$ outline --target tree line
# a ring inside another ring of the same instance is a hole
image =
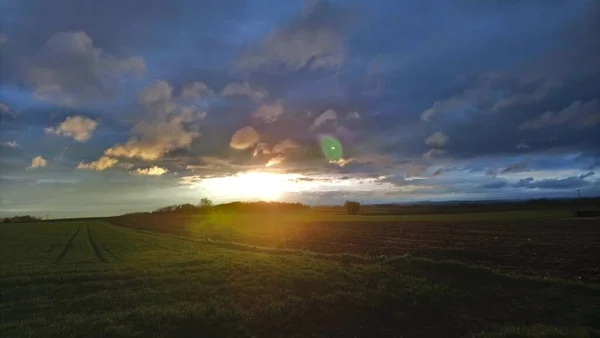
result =
[[[16,223],[33,222],[40,221],[43,219],[29,215],[17,215],[19,216],[7,217],[2,219],[2,223]]]
[[[217,212],[224,213],[239,213],[294,212],[310,210],[311,206],[300,203],[278,202],[273,201],[271,202],[260,201],[246,202],[239,201],[220,204],[216,205],[208,198],[202,198],[199,203],[194,205],[190,203],[167,206],[154,210],[151,214],[200,214]],[[354,201],[346,201],[344,206],[348,214],[354,215],[358,214],[361,204]]]

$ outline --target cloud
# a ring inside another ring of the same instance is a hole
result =
[[[449,137],[444,134],[443,132],[439,131],[433,133],[428,137],[426,138],[425,143],[425,144],[431,147],[437,147],[439,148],[444,146],[449,143]]]
[[[226,97],[241,96],[246,96],[250,98],[255,101],[260,101],[269,96],[268,92],[265,88],[257,86],[252,86],[247,82],[240,83],[238,82],[234,82],[226,85],[222,91],[222,96]]]
[[[136,124],[131,131],[140,137],[134,136],[124,144],[117,144],[105,151],[105,155],[115,157],[138,158],[145,160],[156,160],[172,150],[189,147],[193,140],[201,134],[193,130],[186,130],[183,125],[184,116],[176,116],[165,122],[155,123],[150,123],[143,121]]]
[[[88,163],[80,162],[78,166],[77,165],[77,169],[85,169],[98,171],[102,171],[109,168],[114,167],[118,162],[118,160],[105,156],[101,156],[98,160]]]
[[[200,112],[197,106],[190,103],[188,99],[192,99],[202,95],[202,91],[210,91],[203,82],[194,82],[183,87],[181,95],[177,97],[173,95],[173,88],[168,82],[160,80],[153,83],[143,89],[138,96],[138,103],[143,106],[143,113],[149,119],[156,121],[164,120],[167,116],[181,116],[183,122],[190,122],[202,119],[207,115],[205,111]]]
[[[283,155],[279,155],[270,159],[265,165],[265,167],[269,167],[278,165],[284,162],[285,158]]]
[[[586,102],[577,101],[558,112],[547,111],[537,118],[530,121],[525,122],[519,126],[519,130],[533,130],[568,124],[569,125],[574,128],[590,128],[595,126],[600,123],[600,102],[597,98]]]
[[[164,168],[156,166],[154,166],[147,168],[143,169],[139,168],[134,171],[130,172],[134,175],[159,176],[160,176],[168,172],[168,170]]]
[[[253,156],[263,155],[267,155],[271,154],[271,150],[268,144],[264,142],[259,142],[261,143],[257,143],[255,148],[253,152]]]
[[[494,177],[498,175],[498,170],[493,168],[488,168],[485,173],[486,176],[492,176]]]
[[[517,149],[529,149],[532,147],[529,144],[523,141],[519,142],[516,146]]]
[[[28,168],[31,169],[33,169],[47,166],[48,165],[48,161],[46,160],[41,156],[37,156],[32,159],[31,164]]]
[[[147,106],[151,106],[154,104],[171,101],[173,97],[173,88],[168,82],[164,81],[157,81],[152,84],[144,88],[138,95],[138,102],[143,105]]]
[[[536,88],[533,92],[529,93],[521,93],[506,97],[502,99],[495,103],[491,110],[494,111],[498,111],[502,109],[506,109],[518,105],[527,104],[539,102],[547,97],[554,90],[562,88],[563,84],[559,81],[555,79],[549,79],[544,82]]]
[[[255,144],[259,141],[260,137],[258,133],[254,128],[250,126],[246,126],[236,131],[233,135],[229,144],[231,148],[239,150],[247,149]]]
[[[565,178],[559,179],[551,179],[535,180],[531,177],[524,179],[519,180],[518,182],[511,186],[517,188],[532,189],[543,189],[560,190],[575,189],[589,186],[593,183],[585,179],[590,176],[583,175],[581,176],[573,176]]]
[[[202,97],[207,96],[212,96],[213,94],[212,90],[203,82],[199,81],[187,85],[183,87],[180,96],[183,99],[193,99]]]
[[[324,112],[315,119],[313,123],[309,128],[311,130],[315,130],[320,127],[320,126],[326,122],[331,120],[332,121],[337,119],[337,115],[333,110],[329,109]]]
[[[13,119],[16,117],[16,113],[7,105],[3,103],[0,103],[0,120],[5,119],[3,118]]]
[[[109,55],[105,55],[101,49],[95,47],[91,38],[84,31],[56,33],[48,39],[43,49],[25,73],[25,81],[34,88],[34,94],[37,99],[54,103],[65,106],[76,106],[93,100],[109,98],[116,93],[121,78],[130,73],[141,75],[145,73],[145,64],[143,59],[136,57],[120,58]]]
[[[431,175],[434,177],[440,176],[446,172],[450,171],[452,169],[450,168],[439,168]]]
[[[423,154],[422,157],[426,160],[431,160],[447,153],[448,152],[442,149],[430,149],[430,150]]]
[[[595,174],[595,172],[589,172],[580,176],[580,179],[583,179],[594,176]]]
[[[91,136],[93,132],[96,128],[98,124],[97,122],[91,119],[81,116],[71,116],[66,118],[66,120],[54,128],[46,128],[45,131],[48,134],[52,134],[70,137],[79,142],[84,142],[88,140]]]
[[[340,28],[344,25],[346,13],[327,1],[321,1],[304,12],[289,24],[280,27],[270,33],[257,45],[250,48],[244,52],[238,62],[238,68],[245,70],[252,70],[269,68],[274,69],[283,67],[292,70],[296,70],[306,67],[314,69],[339,67],[344,61],[346,52],[344,39],[340,33]]]
[[[273,153],[285,153],[289,151],[290,150],[297,148],[298,146],[296,143],[289,139],[285,139],[279,143],[274,146],[271,151]]]
[[[263,142],[256,144],[253,154],[253,156],[263,155],[278,154],[282,154],[287,153],[291,150],[298,148],[298,145],[290,139],[285,139],[274,146],[271,149],[268,144]]]
[[[336,161],[331,159],[329,163],[339,165],[337,166],[343,167],[352,162],[356,162],[355,161],[354,159],[342,159]]]
[[[510,164],[505,168],[500,171],[500,174],[514,173],[518,173],[522,172],[527,171],[529,166],[527,161],[521,161],[523,162],[519,162]]]
[[[21,146],[15,141],[3,141],[5,142],[0,142],[0,147],[15,148],[17,148]]]
[[[360,117],[360,116],[359,112],[354,111],[354,112],[349,113],[346,117],[348,119],[359,119]]]
[[[538,103],[547,98],[549,94],[563,86],[561,82],[555,79],[548,79],[540,83],[531,91],[531,84],[516,76],[511,76],[504,74],[487,73],[477,77],[471,85],[462,89],[453,96],[445,99],[436,100],[432,106],[421,113],[420,117],[422,121],[431,121],[440,115],[453,115],[449,118],[454,118],[478,112],[497,112],[506,109],[524,105]]]
[[[173,87],[165,81],[157,81],[142,90],[138,96],[138,103],[143,106],[143,115],[146,119],[135,124],[131,131],[134,135],[124,144],[119,143],[106,150],[104,154],[108,156],[132,158],[139,158],[143,160],[157,160],[172,150],[188,148],[196,137],[200,136],[199,132],[187,125],[191,122],[202,119],[206,116],[206,112],[200,112],[195,105],[184,105],[183,100],[173,97]],[[195,82],[191,87],[200,82]]]
[[[438,101],[434,102],[433,106],[422,112],[420,116],[421,120],[428,122],[432,120],[435,116],[445,112],[459,110],[464,109],[470,107],[470,103],[465,99],[456,97],[451,98],[446,100]]]
[[[272,123],[276,121],[283,112],[283,108],[282,103],[278,101],[273,104],[263,104],[253,113],[253,117],[257,119],[261,120],[267,123]]]
[[[479,185],[479,188],[482,189],[486,190],[491,189],[499,189],[504,188],[509,186],[509,184],[507,181],[503,180],[497,180],[492,182],[486,183]]]
[[[203,119],[206,117],[207,113],[206,111],[200,111],[198,107],[194,105],[183,107],[180,110],[180,115],[182,119],[182,122],[190,122]]]

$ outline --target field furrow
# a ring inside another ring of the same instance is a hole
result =
[[[78,234],[81,230],[82,226],[80,225],[77,229],[72,235],[64,246],[60,253],[56,258],[54,262],[54,264],[58,264],[63,258],[66,254],[67,252],[70,248],[74,239]]]
[[[88,238],[90,245],[95,257],[100,261],[105,263],[108,261],[107,260],[101,250],[97,243],[95,241],[92,235],[91,226],[87,224],[86,228],[87,230]]]

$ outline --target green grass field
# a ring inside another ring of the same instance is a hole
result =
[[[349,256],[304,254],[300,252],[244,250],[200,243],[171,236],[123,228],[103,221],[70,221],[24,224],[7,224],[0,227],[0,337],[180,337],[184,336],[265,337],[355,336],[432,337],[597,337],[600,333],[600,287],[596,284],[560,280],[510,276],[457,263],[401,256],[378,260],[356,260]]]

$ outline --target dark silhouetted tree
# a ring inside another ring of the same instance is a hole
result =
[[[359,210],[360,210],[361,205],[359,202],[353,201],[346,201],[344,204],[347,214],[352,215],[357,215]]]
[[[201,209],[212,209],[214,205],[214,203],[209,199],[205,197],[201,199],[198,205]]]

